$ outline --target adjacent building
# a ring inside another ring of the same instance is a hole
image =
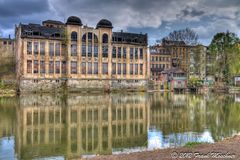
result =
[[[155,80],[155,81],[159,80],[160,73],[165,70],[168,69],[174,68],[178,68],[182,70],[188,75],[189,71],[190,59],[190,54],[192,50],[192,46],[190,46],[186,44],[182,41],[177,41],[163,40],[161,44],[158,44],[150,47],[150,60],[151,80]]]
[[[48,91],[57,90],[62,88],[66,88],[70,91],[80,91],[92,89],[97,90],[113,90],[118,89],[145,90],[147,86],[148,75],[147,70],[148,63],[147,56],[147,34],[140,34],[120,32],[112,32],[113,27],[111,22],[105,19],[100,20],[97,24],[95,28],[84,26],[78,17],[72,16],[68,18],[66,23],[58,21],[50,20],[45,21],[41,24],[20,24],[16,28],[16,46],[17,78],[20,91]]]
[[[0,38],[0,55],[1,59],[7,57],[14,57],[14,39],[11,39],[10,35],[9,38]]]

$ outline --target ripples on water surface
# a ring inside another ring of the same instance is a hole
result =
[[[98,154],[115,154],[123,152],[132,152],[157,148],[164,148],[181,146],[189,142],[214,142],[230,136],[240,131],[240,103],[237,95],[207,95],[209,96],[165,93],[132,93],[130,94],[83,94],[79,95],[75,94],[64,95],[25,95],[13,98],[0,98],[0,159],[32,159],[37,158],[60,159],[93,155]]]

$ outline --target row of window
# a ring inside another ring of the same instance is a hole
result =
[[[38,41],[34,42],[28,41],[27,44],[27,54],[32,55],[34,52],[34,55],[38,55],[40,52],[40,55],[45,55],[46,49],[45,50],[46,44],[46,43],[42,41],[40,42],[36,42]],[[50,42],[49,45],[49,55],[52,56],[60,56],[60,43],[56,43]]]
[[[89,43],[98,43],[98,39],[97,35],[91,32],[87,32],[89,33],[85,33],[82,37],[82,42],[84,43],[88,42]],[[71,41],[78,41],[78,33],[74,31],[71,33]],[[108,39],[109,39],[107,34],[105,32],[102,36],[102,43],[108,43]]]
[[[152,64],[151,67],[151,69],[157,68],[155,69],[159,68],[160,69],[165,69],[166,67],[166,69],[170,68],[170,65],[168,64],[154,64],[156,65]]]
[[[27,54],[31,54],[34,53],[34,55],[38,55],[40,51],[40,55],[45,55],[45,46],[46,46],[45,42],[33,42],[33,44],[31,41],[27,42]],[[86,56],[90,57],[95,56],[93,57],[98,57],[98,44],[87,43],[89,44],[87,46],[86,43],[83,43],[82,46],[82,57],[86,57]],[[127,54],[126,47],[113,47],[112,52],[112,57],[115,58],[126,58],[127,56]],[[60,56],[60,49],[61,51],[60,43],[54,43],[50,42],[49,45],[49,55],[52,56]],[[134,59],[132,58],[139,59],[143,59],[143,48],[130,48],[130,59]],[[77,56],[77,44],[73,44],[75,43],[71,44],[71,56]],[[108,45],[103,45],[102,47],[102,51],[103,57],[107,58],[108,56]],[[39,48],[40,45],[40,50]]]
[[[3,43],[2,41],[3,45],[12,45],[12,41],[3,41]]]
[[[156,56],[155,58],[153,55],[151,60],[154,61],[169,61],[170,63],[171,59],[170,57],[158,57]]]
[[[38,74],[38,73],[42,74],[46,73],[46,68],[45,61],[39,60],[41,61],[35,60],[27,60],[27,73],[33,73]],[[49,68],[48,73],[51,74],[61,74],[59,73],[66,74],[67,69],[66,62],[66,61],[49,61]],[[81,62],[81,74],[98,74],[99,70],[98,66],[98,62],[93,62],[95,63],[89,62]],[[126,75],[127,71],[126,63],[112,63],[112,74],[117,74],[122,75],[120,74]],[[133,75],[133,74],[138,75],[138,74],[143,75],[143,64],[130,64],[130,74]],[[78,65],[77,61],[71,61],[70,64],[70,68],[71,74],[77,74],[78,72]],[[102,63],[102,74],[108,74],[108,63]]]

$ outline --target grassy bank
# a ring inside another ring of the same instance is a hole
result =
[[[16,94],[16,84],[13,82],[11,82],[7,83],[1,80],[0,81],[0,97],[4,97],[15,96]]]

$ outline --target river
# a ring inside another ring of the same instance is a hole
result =
[[[181,94],[165,93],[122,93],[100,94],[78,94],[56,95],[42,94],[22,95],[18,97],[4,98],[0,98],[0,159],[37,159],[41,158],[54,159],[62,159],[88,157],[105,154],[115,154],[141,151],[159,148],[165,148],[182,146],[189,142],[204,142],[213,143],[240,132],[240,95],[211,94],[207,95]]]

